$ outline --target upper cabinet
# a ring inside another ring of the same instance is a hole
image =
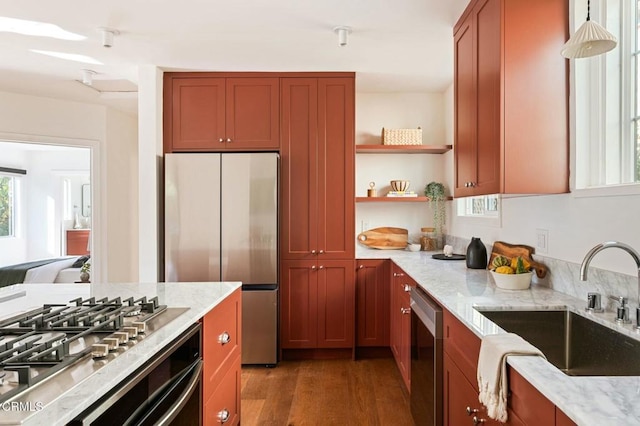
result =
[[[455,97],[454,130],[455,183],[454,196],[459,197],[497,193],[528,194],[563,193],[569,191],[568,62],[558,53],[568,37],[568,3],[564,0],[541,0],[537,1],[511,0],[472,0],[454,28],[455,69],[454,74]]]
[[[279,78],[275,77],[249,76],[229,77],[224,74],[208,73],[166,73],[164,81],[165,129],[165,152],[197,151],[206,152],[226,150],[277,150],[279,146]]]
[[[281,224],[281,258],[287,260],[336,259],[353,260],[355,248],[354,177],[354,122],[354,77],[306,78],[283,78],[281,82],[282,95],[281,194],[282,205]]]

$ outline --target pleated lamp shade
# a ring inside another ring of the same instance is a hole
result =
[[[615,48],[617,44],[617,38],[609,32],[603,27],[597,23],[588,19],[574,34],[565,44],[561,52],[562,56],[569,58],[582,58],[594,56],[607,52]]]

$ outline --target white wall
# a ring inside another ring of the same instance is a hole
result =
[[[137,222],[137,211],[129,210],[117,224],[107,222],[107,200],[112,210],[125,209],[131,205],[131,200],[137,200],[136,188],[137,170],[122,166],[125,160],[116,161],[121,156],[131,155],[132,150],[137,151],[137,140],[135,128],[135,118],[121,113],[114,112],[104,106],[25,95],[4,92],[0,92],[0,139],[27,142],[46,142],[80,146],[93,145],[92,158],[100,158],[100,163],[93,163],[92,178],[94,198],[98,198],[101,202],[99,211],[93,210],[93,235],[94,250],[91,254],[109,267],[101,270],[99,260],[93,271],[92,276],[103,281],[111,281],[108,276],[113,275],[124,281],[136,281],[138,276],[132,275],[135,268],[125,265],[124,269],[118,264],[121,259],[136,254],[128,251],[137,246],[138,234],[125,224]],[[110,263],[107,247],[118,250],[116,259]],[[107,157],[116,162],[114,167],[107,167]],[[132,186],[122,185],[122,181],[131,182]]]
[[[107,281],[112,282],[138,281],[138,165],[137,118],[109,108],[107,112],[107,146],[105,162],[106,173],[108,177],[106,182],[103,207],[104,221],[108,233],[105,248],[107,267]]]
[[[423,145],[441,145],[446,143],[445,108],[445,95],[438,93],[356,93],[356,144],[381,144],[381,128],[414,128],[421,127],[423,131]],[[444,182],[445,176],[445,156],[440,154],[356,154],[356,196],[366,196],[370,181],[374,181],[379,195],[384,195],[390,188],[389,180],[402,179],[411,181],[410,189],[422,196],[425,185],[432,181]],[[358,203],[356,207],[356,232],[383,226],[394,226],[409,229],[410,238],[418,238],[421,227],[433,225],[431,208],[423,203]]]

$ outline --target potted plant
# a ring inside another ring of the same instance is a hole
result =
[[[87,260],[82,266],[80,272],[80,278],[81,282],[90,282],[90,272],[91,264],[90,260]]]
[[[440,242],[441,242],[443,234],[443,228],[446,221],[446,214],[445,203],[446,199],[445,188],[442,183],[434,182],[430,182],[425,187],[424,193],[427,198],[428,196],[428,201],[433,210],[433,225],[435,229],[436,238],[438,242],[438,246],[441,246]]]

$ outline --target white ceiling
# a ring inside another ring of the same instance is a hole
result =
[[[53,23],[66,30],[86,36],[84,41],[68,41],[0,32],[0,91],[6,91],[104,104],[137,114],[136,94],[117,92],[136,90],[138,65],[151,64],[167,70],[224,71],[356,71],[358,92],[440,92],[451,83],[453,72],[453,49],[452,28],[469,0],[120,0],[0,0],[0,16]],[[49,50],[88,55],[100,60],[105,65],[89,65],[32,53],[29,49]],[[100,26],[119,30],[112,48],[103,48]],[[335,26],[349,26],[353,29],[346,47],[338,47]],[[83,67],[96,71],[93,88],[81,84]]]

